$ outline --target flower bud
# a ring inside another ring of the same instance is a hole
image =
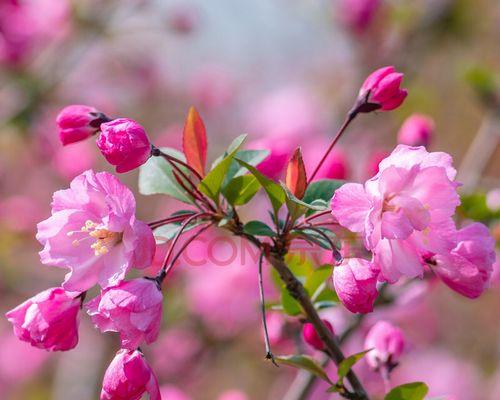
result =
[[[365,313],[372,312],[374,302],[378,294],[376,286],[379,271],[369,261],[359,258],[351,258],[349,259],[344,259],[340,265],[334,268],[333,281],[336,292],[340,300],[348,310],[354,313]]]
[[[52,288],[46,290],[27,300],[12,310],[6,313],[6,318],[14,325],[14,334],[21,340],[30,343],[32,346],[52,351],[65,351],[74,348],[78,342],[78,325],[77,316],[80,308],[81,300],[72,296],[62,288]]]
[[[109,120],[106,116],[95,109],[95,108],[83,105],[70,105],[61,110],[56,119],[59,130],[60,139],[63,145],[67,145],[73,143],[84,140],[95,134],[99,129],[100,124]]]
[[[428,146],[434,132],[435,125],[433,119],[427,116],[419,114],[414,114],[406,119],[399,131],[398,136],[398,144],[405,144],[411,146]]]
[[[151,155],[151,144],[143,127],[136,122],[126,118],[119,118],[101,125],[101,133],[97,140],[97,145],[108,162],[116,167],[116,172],[121,173],[127,172],[138,167],[146,162]]]
[[[304,341],[312,347],[318,350],[325,350],[325,345],[321,339],[314,326],[312,323],[305,323],[303,327],[303,333],[302,331]],[[333,327],[327,320],[323,319],[322,321],[330,332],[334,333]]]
[[[381,4],[381,0],[341,0],[339,4],[339,12],[343,23],[354,32],[360,34],[366,31],[372,23],[377,12]]]
[[[407,95],[407,90],[400,87],[404,74],[396,72],[394,66],[389,66],[378,69],[368,76],[360,89],[358,99],[353,111],[361,112],[365,113],[374,111],[379,109],[383,111],[387,111],[395,109],[402,104]]]
[[[128,281],[122,281],[119,285],[103,290],[101,294],[86,304],[87,311],[93,322],[102,332],[111,331],[120,333],[121,347],[132,350],[140,346],[143,341],[149,344],[157,339],[160,328],[162,313],[162,294],[154,280],[141,278]]]
[[[307,181],[306,172],[300,148],[297,148],[288,164],[286,174],[286,178],[285,182],[287,187],[290,191],[296,198],[300,199],[304,196],[307,186]]]
[[[399,358],[403,352],[405,345],[405,338],[402,330],[385,321],[379,321],[371,328],[366,337],[364,345],[365,349],[373,349],[366,354],[366,359],[369,366],[377,371],[383,368],[389,373],[397,365]]]
[[[145,360],[141,352],[137,351],[131,351],[122,349],[118,352],[106,371],[104,376],[102,389],[100,397],[101,400],[117,400],[121,399],[140,400],[145,393],[149,394],[149,400],[161,400],[161,397],[158,384],[157,379],[151,368]]]

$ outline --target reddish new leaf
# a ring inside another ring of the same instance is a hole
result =
[[[302,199],[305,193],[307,186],[307,180],[305,168],[303,161],[301,152],[300,148],[297,148],[287,166],[286,179],[285,183],[287,187],[294,196],[299,199]]]
[[[194,107],[190,107],[186,120],[183,133],[183,150],[188,164],[202,176],[205,176],[205,169],[207,149],[206,129],[202,119]]]

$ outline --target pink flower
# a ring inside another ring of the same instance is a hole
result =
[[[381,161],[389,156],[388,152],[384,150],[377,150],[370,154],[370,155],[366,164],[366,174],[369,178],[375,175],[379,172],[379,165]]]
[[[340,148],[334,148],[329,155],[316,175],[314,180],[325,179],[339,179],[343,180],[348,178],[350,170],[348,158],[346,152]],[[316,143],[307,146],[303,150],[304,164],[305,162],[308,177],[312,174],[314,168],[318,161],[321,157],[328,146],[327,142],[321,140],[317,140]]]
[[[366,359],[369,366],[376,370],[383,368],[388,372],[389,372],[396,366],[405,346],[405,338],[402,330],[385,321],[379,321],[371,328],[366,337],[364,345],[365,349],[374,349],[366,354]]]
[[[367,29],[372,22],[380,5],[380,0],[342,0],[340,3],[340,11],[342,19],[347,26],[357,33],[362,33]]]
[[[396,72],[394,66],[387,66],[379,69],[370,74],[366,79],[359,92],[358,102],[359,112],[370,112],[379,109],[383,111],[390,111],[400,106],[408,94],[406,89],[401,89],[400,87],[404,74]]]
[[[77,317],[81,302],[80,298],[76,298],[61,288],[52,288],[44,291],[29,299],[6,314],[7,319],[13,324],[15,335],[21,340],[30,343],[32,346],[52,351],[65,351],[74,348],[78,342],[78,322]]]
[[[453,181],[456,171],[451,167],[452,159],[445,153],[428,153],[424,147],[412,147],[399,144],[391,154],[379,164],[379,173],[363,185],[350,183],[344,185],[336,191],[331,203],[332,213],[341,225],[364,236],[365,247],[373,252],[375,264],[381,269],[380,280],[394,283],[403,275],[410,277],[422,276],[423,272],[422,255],[450,252],[455,245],[455,227],[452,216],[460,200],[456,191],[457,184]]]
[[[96,133],[99,129],[100,124],[108,119],[101,113],[95,109],[95,108],[83,105],[71,105],[64,108],[57,116],[56,120],[59,130],[60,139],[63,145],[66,145],[87,139]]]
[[[87,312],[92,318],[93,323],[103,332],[111,331],[120,333],[121,347],[132,350],[138,348],[143,341],[149,344],[155,341],[159,335],[162,313],[162,303],[163,297],[159,287],[154,280],[141,278],[122,282],[117,286],[103,290],[101,294],[86,304]]]
[[[352,258],[348,259],[344,259],[342,263],[334,268],[333,281],[336,293],[341,301],[348,310],[354,313],[367,313],[373,311],[373,305],[378,293],[376,286],[377,282],[378,270],[369,261],[359,258]]]
[[[295,142],[287,138],[264,138],[250,142],[246,148],[258,150],[268,150],[269,154],[256,168],[263,174],[272,179],[276,179],[281,175],[282,175],[289,159],[290,158],[295,147]]]
[[[413,146],[428,146],[434,133],[435,125],[433,119],[427,116],[420,114],[414,114],[406,119],[400,129],[398,135],[398,143]]]
[[[135,219],[135,200],[131,191],[114,176],[106,172],[98,173],[89,170],[73,179],[69,189],[55,192],[53,196],[52,209],[52,216],[38,224],[37,238],[45,247],[40,253],[41,263],[70,269],[63,286],[66,290],[77,291],[85,291],[97,283],[104,288],[116,285],[123,280],[126,273],[132,267],[142,269],[150,266],[155,250],[155,243],[151,229],[143,222]]]
[[[304,341],[312,347],[317,350],[324,350],[325,346],[314,326],[312,323],[305,323],[303,327],[302,333]],[[334,331],[332,326],[329,321],[322,319],[323,322],[329,330],[333,333]]]
[[[160,392],[156,376],[145,360],[141,352],[122,349],[118,352],[106,371],[104,376],[102,389],[100,397],[101,400],[140,400],[145,393],[149,394],[149,400],[161,400]]]
[[[496,256],[495,253],[495,243],[489,232],[488,228],[482,224],[478,223],[474,223],[463,228],[457,232],[457,246],[450,252],[435,255],[431,260],[431,265],[435,271],[445,284],[455,291],[469,298],[478,298],[488,286]]]
[[[151,144],[143,127],[136,122],[132,120],[124,118],[119,118],[101,125],[101,133],[97,140],[97,145],[104,156],[109,163],[115,166],[118,173],[124,173],[136,168],[145,163],[151,155]]]

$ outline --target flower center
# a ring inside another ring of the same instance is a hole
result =
[[[76,247],[86,240],[94,240],[90,246],[94,251],[95,256],[107,254],[114,245],[121,241],[123,233],[110,231],[107,229],[101,227],[96,223],[88,219],[79,231],[71,231],[66,234],[70,237],[76,234],[84,234],[83,238],[73,240],[72,244]]]

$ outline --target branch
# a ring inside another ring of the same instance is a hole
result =
[[[323,323],[302,284],[293,274],[284,261],[282,256],[271,251],[267,257],[268,260],[277,271],[292,297],[296,299],[301,304],[302,308],[309,320],[313,325],[320,338],[324,343],[330,356],[337,366],[346,358],[340,348],[339,342]],[[346,377],[355,393],[354,399],[359,400],[370,400],[361,383],[354,372],[350,370]]]

